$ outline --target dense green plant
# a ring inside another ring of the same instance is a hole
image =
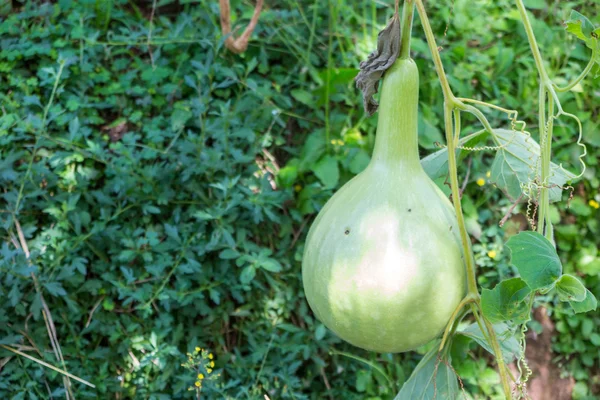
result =
[[[164,1],[145,3],[121,0],[104,2],[62,0],[51,3],[14,1],[0,10],[0,346],[0,374],[0,398],[60,398],[68,386],[61,373],[24,356],[29,356],[94,384],[95,390],[70,377],[71,389],[77,398],[188,398],[200,372],[205,375],[200,395],[206,398],[308,398],[381,399],[394,397],[428,347],[407,355],[373,354],[347,346],[313,319],[301,292],[300,263],[307,226],[332,192],[367,165],[374,137],[374,120],[364,118],[352,81],[359,61],[374,47],[376,35],[390,15],[392,9],[376,2],[285,2],[267,5],[245,55],[229,55],[222,47],[217,4]],[[532,110],[536,81],[531,72],[533,62],[517,17],[507,9],[508,2],[476,2],[457,0],[453,4],[431,4],[432,28],[440,36],[441,56],[454,88],[462,95],[481,99],[504,98],[506,107]],[[494,190],[483,191],[475,184],[492,166],[487,154],[468,153],[472,166],[463,200],[467,226],[479,238],[474,245],[479,284],[490,287],[512,272],[501,239],[515,225],[496,226],[511,203]],[[584,215],[556,229],[558,246],[571,246],[560,252],[566,272],[586,277],[586,285],[598,295],[596,264],[576,262],[581,258],[596,260],[594,236],[597,212],[588,202],[598,198],[597,161],[590,147],[585,183],[576,191],[571,210],[561,204],[553,217],[568,219],[577,204]],[[551,67],[563,66],[566,78],[578,76],[587,61],[586,50],[565,38],[557,21],[568,18],[568,9],[591,7],[582,1],[554,3],[526,2],[535,14],[533,27]],[[421,72],[419,140],[423,154],[437,149],[443,118],[440,93],[425,41],[413,39],[413,55]],[[476,399],[498,396],[498,377],[475,342],[465,340],[466,357],[454,363],[467,391]],[[562,107],[581,116],[585,140],[595,149],[600,145],[593,90],[565,94]],[[579,326],[566,325],[556,347],[568,370],[580,357],[582,346],[557,345],[574,337],[590,347],[595,339],[580,328],[598,314],[579,316]],[[573,163],[578,156],[567,126],[556,126],[558,144],[555,160]],[[214,379],[208,379],[207,365],[188,361],[197,346],[214,353]],[[595,390],[589,368],[582,361],[573,372],[587,394]],[[64,362],[58,361],[44,317],[51,316]],[[244,2],[231,2],[239,19],[233,23],[243,25],[250,9]],[[586,229],[586,239],[579,240],[572,232]],[[492,125],[505,120],[503,116],[489,115]]]

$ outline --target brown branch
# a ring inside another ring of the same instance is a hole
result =
[[[517,205],[521,200],[523,196],[523,193],[520,194],[520,195],[514,203],[513,203],[499,223],[500,228],[501,227],[505,224],[512,214],[512,213]]]
[[[220,8],[220,21],[223,35],[227,35],[232,34],[225,40],[225,46],[232,52],[238,54],[243,53],[247,48],[249,39],[258,21],[263,4],[263,0],[257,0],[253,15],[252,16],[250,22],[240,37],[235,38],[231,30],[230,15],[230,7],[229,0],[219,0]]]

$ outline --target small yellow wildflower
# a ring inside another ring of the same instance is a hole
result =
[[[478,186],[484,186],[485,184],[485,180],[482,178],[478,178],[476,182]]]
[[[195,352],[198,353],[202,350],[200,347],[195,347]]]
[[[496,258],[497,254],[498,253],[494,250],[491,250],[487,252],[488,257],[494,259]]]
[[[212,360],[214,357],[212,353],[209,353],[208,356],[208,358]]]
[[[296,184],[294,187],[295,191],[298,192],[302,190],[302,186],[300,184]]]
[[[213,362],[215,361],[211,361],[210,363],[210,367],[213,368],[214,368],[215,363]]]
[[[206,369],[207,373],[211,374],[210,373],[212,372],[212,368],[208,368]]]
[[[196,387],[201,387],[201,382],[200,381],[196,381],[195,384]]]
[[[590,199],[588,203],[592,208],[596,209],[599,209],[600,207],[600,203],[597,201],[593,199],[591,201]]]
[[[200,380],[204,379],[204,375],[201,373],[197,375],[198,380]]]

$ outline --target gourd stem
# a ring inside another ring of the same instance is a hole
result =
[[[404,0],[402,15],[401,36],[400,50],[399,59],[405,59],[410,58],[410,43],[412,31],[412,27],[414,11],[415,5],[414,0]]]
[[[457,101],[452,92],[444,70],[440,55],[430,23],[423,4],[422,0],[414,0],[426,37],[427,41],[442,89],[445,101],[447,103],[453,106]]]
[[[504,392],[507,399],[511,399],[510,383],[508,379],[507,369],[500,346],[495,332],[493,326],[483,315],[479,315],[479,313],[475,313],[475,318],[477,319],[481,318],[488,332],[489,338],[489,343],[491,344],[496,360]],[[478,304],[481,314],[483,314],[480,304]]]

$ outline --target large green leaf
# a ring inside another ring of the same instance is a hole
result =
[[[551,242],[539,233],[531,231],[527,231],[517,234],[509,239],[506,244],[511,251],[511,262],[518,270],[521,277],[532,291],[550,287],[562,276],[562,265],[556,251]]]
[[[523,188],[530,184],[540,172],[541,165],[540,156],[540,146],[528,133],[497,128],[494,132],[500,146],[496,154],[491,171],[491,181],[515,201],[523,192]],[[560,201],[562,196],[562,186],[576,176],[552,162],[550,166],[549,192],[550,202]]]
[[[327,155],[319,161],[312,169],[312,170],[320,181],[321,181],[326,188],[334,188],[337,184],[340,176],[338,164],[337,160],[332,156]]]
[[[446,360],[438,357],[438,346],[434,346],[428,353],[426,353],[400,391],[393,400],[428,400],[437,399],[441,400],[450,399],[457,399],[459,396],[459,389],[457,375],[451,367],[451,359]]]
[[[510,363],[520,355],[521,347],[513,332],[506,323],[495,323],[493,327],[501,349],[505,363]],[[485,338],[477,323],[473,323],[457,333],[463,335],[472,339],[490,353],[495,354],[491,346]]]
[[[527,285],[521,278],[514,278],[502,281],[492,290],[486,289],[482,289],[481,301],[482,309],[485,316],[490,322],[495,323],[511,320],[516,323],[522,323],[528,319],[530,310],[528,304],[523,300],[531,293],[531,289]]]

